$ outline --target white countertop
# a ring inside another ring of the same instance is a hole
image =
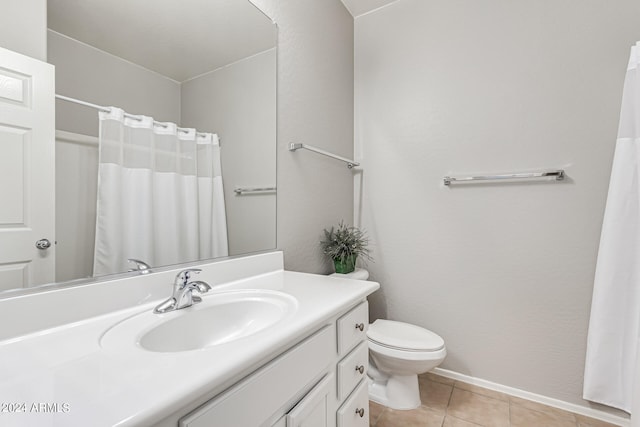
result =
[[[0,342],[0,426],[147,426],[161,420],[206,394],[221,392],[243,376],[251,372],[323,324],[324,320],[356,304],[379,287],[377,283],[293,272],[277,271],[216,286],[204,298],[216,293],[239,289],[269,289],[286,293],[297,299],[298,308],[289,320],[265,331],[239,340],[200,350],[171,353],[155,353],[136,347],[123,351],[100,347],[100,337],[114,324],[135,314],[154,309],[160,300]],[[75,310],[71,304],[60,310]]]

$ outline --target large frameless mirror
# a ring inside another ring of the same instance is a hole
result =
[[[40,249],[27,242],[36,251],[17,262],[0,259],[0,295],[15,295],[16,290],[37,288],[45,284],[66,282],[83,283],[88,279],[139,269],[152,268],[276,248],[276,53],[277,29],[274,23],[247,0],[124,1],[48,0],[48,62],[55,66],[56,78],[55,205],[49,210],[55,217],[55,228],[41,236]],[[35,266],[45,259],[47,268]]]

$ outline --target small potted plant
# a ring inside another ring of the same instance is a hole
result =
[[[345,225],[342,220],[337,228],[333,227],[330,230],[324,229],[325,240],[320,242],[324,254],[333,260],[336,273],[346,274],[354,271],[356,260],[358,256],[371,260],[368,247],[368,239],[365,232],[355,227]]]

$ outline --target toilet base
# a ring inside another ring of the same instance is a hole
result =
[[[389,376],[385,379],[375,380],[369,376],[368,381],[369,399],[377,403],[395,410],[409,410],[418,408],[421,404],[418,381],[417,375],[409,375],[405,376]]]

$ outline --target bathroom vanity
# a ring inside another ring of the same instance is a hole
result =
[[[216,425],[227,426],[302,426],[306,425],[321,426],[368,426],[368,392],[365,379],[368,360],[368,353],[364,335],[368,318],[367,302],[362,302],[339,317],[333,317],[319,329],[235,385],[179,419],[179,425],[186,427],[200,427]],[[163,425],[175,425],[175,419],[168,419]]]
[[[5,407],[0,414],[0,425],[31,426],[204,426],[368,426],[368,394],[366,381],[368,308],[365,297],[377,289],[378,283],[284,271],[280,251],[221,261],[196,266],[203,270],[198,278],[213,286],[201,303],[172,313],[155,314],[152,309],[170,294],[172,281],[179,269],[93,284],[89,289],[76,287],[0,300],[0,310],[15,317],[20,310],[42,309],[37,319],[0,327],[0,401]],[[63,312],[52,310],[58,301],[67,301]],[[99,300],[78,301],[79,296],[92,295]],[[57,325],[47,329],[42,325]]]

